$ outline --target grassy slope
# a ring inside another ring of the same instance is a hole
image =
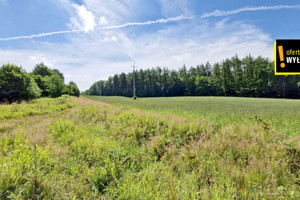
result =
[[[290,137],[284,137],[280,129],[286,130],[282,125],[275,129],[260,119],[253,119],[252,115],[263,115],[272,122],[273,118],[286,116],[283,111],[271,109],[270,112],[279,113],[279,117],[265,112],[270,103],[279,104],[274,100],[265,102],[264,106],[250,105],[246,107],[253,112],[247,113],[243,101],[254,101],[250,99],[223,99],[227,106],[219,105],[222,100],[208,98],[200,110],[197,98],[171,98],[168,102],[164,99],[143,99],[133,104],[150,111],[154,104],[159,108],[160,112],[149,112],[112,106],[82,98],[62,98],[58,99],[42,99],[28,104],[0,106],[2,117],[0,123],[0,198],[33,199],[43,198],[51,199],[200,199],[300,199],[299,164],[300,146],[298,134],[288,133]],[[106,101],[117,101],[128,107],[133,105],[128,99],[107,98]],[[298,114],[290,108],[287,118]],[[209,115],[210,110],[215,107],[215,116]],[[183,103],[193,105],[182,110]],[[240,106],[229,106],[237,102]],[[227,121],[221,123],[223,116]],[[297,106],[297,101],[290,101]],[[240,115],[239,121],[234,120]],[[230,121],[237,122],[232,125]],[[214,100],[215,104],[209,105]]]

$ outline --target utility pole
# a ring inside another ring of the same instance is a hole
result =
[[[133,64],[132,68],[133,66],[133,97],[135,100],[136,96],[136,92],[135,81],[135,61],[133,61],[134,66]]]
[[[101,92],[102,84],[100,80],[100,85],[99,92],[101,98]]]

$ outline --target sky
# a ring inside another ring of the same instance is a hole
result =
[[[132,67],[134,60],[138,69],[154,68],[158,66],[176,70],[184,65],[188,67],[208,62],[212,64],[237,55],[242,58],[250,54],[255,57],[262,56],[274,60],[273,42],[277,39],[299,39],[300,35],[299,21],[300,17],[300,0],[230,0],[222,1],[212,0],[208,1],[198,0],[67,0],[0,0],[0,64],[14,64],[23,67],[27,72],[31,71],[37,63],[43,62],[48,66],[59,70],[64,74],[66,83],[72,80],[77,84],[81,91],[88,89],[93,83],[99,80],[104,80],[117,73],[132,71]]]

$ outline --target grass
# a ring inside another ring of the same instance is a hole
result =
[[[300,113],[300,100],[280,99],[251,98],[229,97],[176,97],[154,98],[140,98],[136,101],[132,101],[131,98],[119,97],[110,97],[88,96],[88,98],[124,108],[124,109],[137,108],[147,111],[156,112],[163,114],[168,114],[195,119],[209,120],[220,126],[232,124],[244,124],[251,125],[263,122],[267,123],[268,127],[280,132],[284,135],[289,136],[295,136],[300,135],[300,119],[299,121]]]
[[[56,99],[47,98],[43,98],[31,101],[31,103],[29,104],[25,102],[21,104],[14,103],[10,105],[4,105],[0,106],[0,119],[23,118],[21,117],[37,115],[49,114],[56,111],[63,111],[69,108],[75,107],[76,103],[69,102],[71,103],[66,103],[66,96],[64,96]]]
[[[37,109],[45,103],[53,108],[51,112],[20,117],[2,119],[0,133],[0,199],[7,199],[296,199],[300,198],[300,142],[299,134],[279,131],[285,126],[272,127],[264,121],[274,120],[270,114],[263,112],[260,108],[266,109],[270,104],[281,105],[275,100],[260,100],[255,99],[213,98],[170,98],[169,105],[165,98],[149,99],[132,100],[109,97],[104,99],[114,106],[82,98],[65,98],[59,104],[57,99],[43,99],[25,104],[20,104],[20,110],[32,109],[34,104]],[[214,117],[209,112],[209,104],[216,101]],[[297,109],[291,109],[286,117],[297,115]],[[277,112],[283,117],[285,112],[270,108],[270,112]],[[243,101],[253,104],[257,102],[263,105],[244,105]],[[239,116],[242,121],[235,121],[234,115]],[[220,111],[222,99],[226,106]],[[260,114],[270,118],[260,120]],[[219,122],[222,118],[218,114],[225,118],[225,122]],[[237,103],[229,109],[228,104]],[[184,109],[182,103],[189,103]],[[63,110],[55,109],[65,105]],[[248,116],[246,108],[252,111]],[[298,101],[290,101],[297,106]],[[253,119],[243,119],[250,115]],[[255,120],[252,114],[258,116]]]

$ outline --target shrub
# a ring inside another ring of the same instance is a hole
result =
[[[0,69],[0,101],[8,100],[10,103],[14,101],[19,101],[26,98],[28,95],[28,88],[31,81],[29,77],[25,71],[20,67],[14,65],[6,64],[7,65],[3,65]]]

